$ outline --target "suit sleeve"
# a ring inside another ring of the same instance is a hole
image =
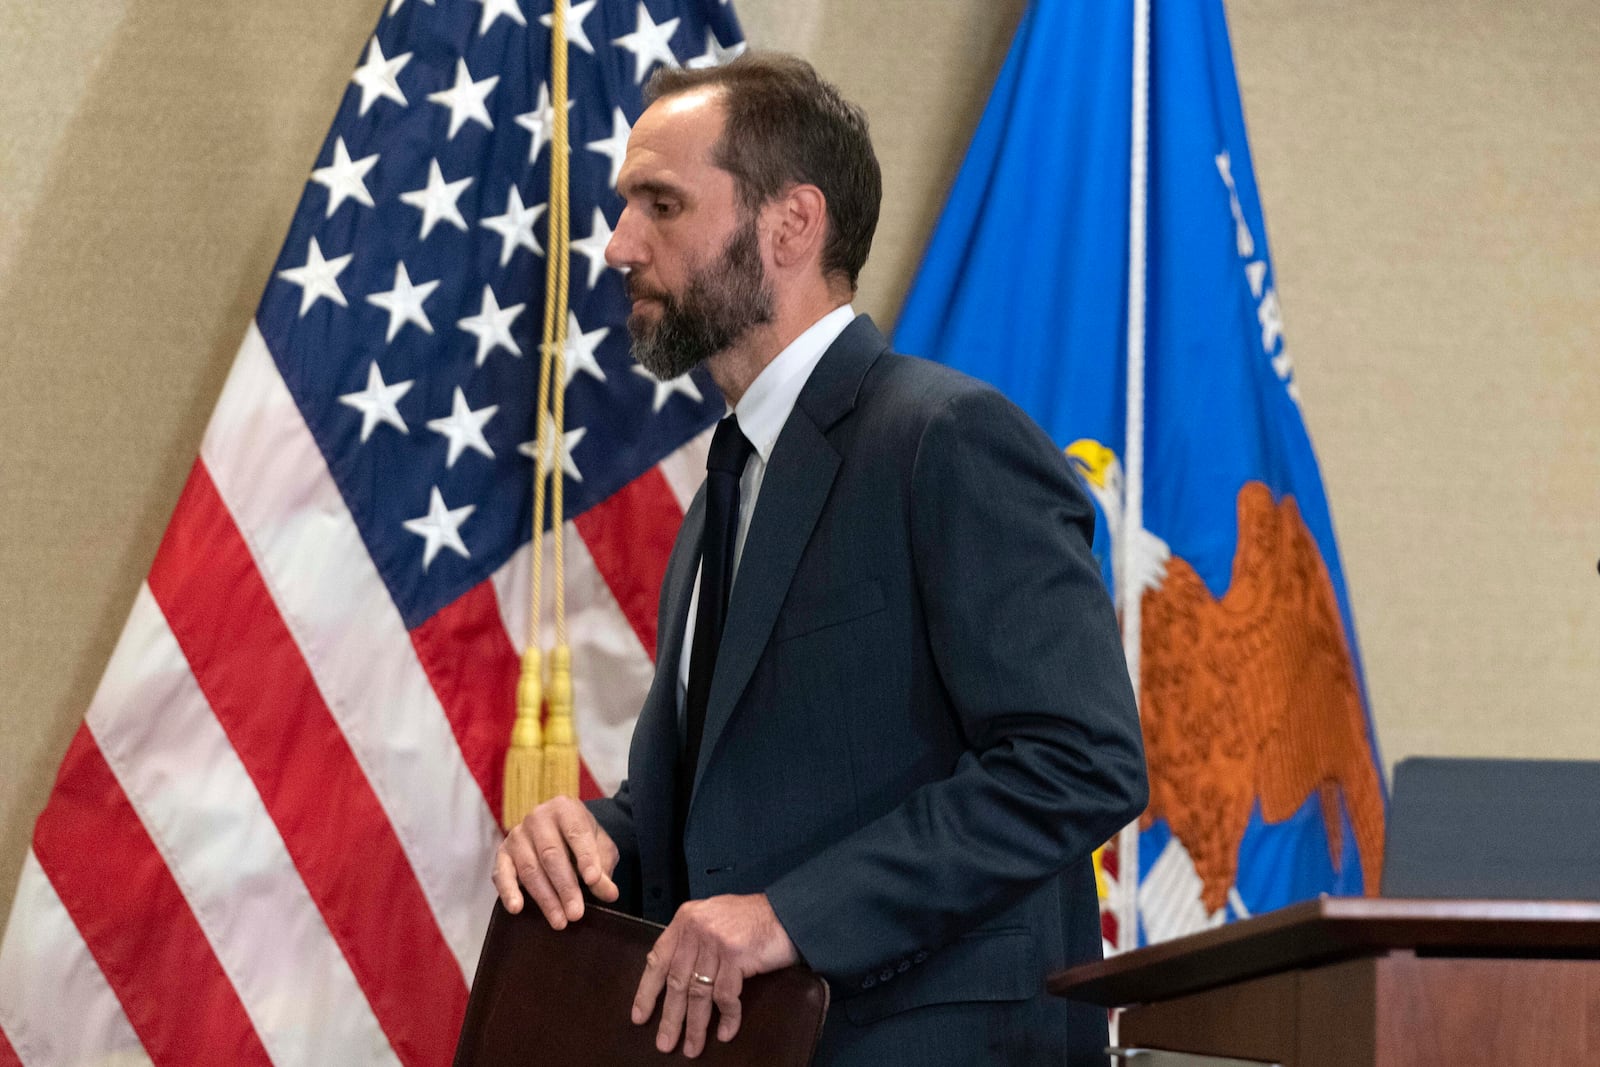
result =
[[[777,915],[807,963],[825,974],[849,979],[891,960],[934,951],[1004,909],[1100,845],[1145,807],[1147,787],[1139,725],[1113,610],[1090,552],[1093,509],[1060,452],[1026,415],[991,390],[954,397],[928,421],[918,443],[911,480],[911,544],[935,663],[967,748],[950,777],[913,791],[901,805],[780,878],[767,893]]]
[[[637,916],[642,912],[642,880],[629,785],[625,779],[613,796],[586,802],[586,806],[605,832],[609,835],[619,851],[619,860],[612,874],[613,882],[618,886],[619,896],[617,901],[606,905]]]

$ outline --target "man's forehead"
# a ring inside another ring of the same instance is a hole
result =
[[[715,168],[714,149],[721,135],[725,114],[720,91],[711,86],[665,97],[651,104],[632,128],[617,190],[625,196],[634,190],[670,184],[680,185],[708,167]]]
[[[726,90],[716,85],[705,85],[664,96],[652,102],[646,110],[646,114],[653,113],[668,117],[693,116],[710,113],[720,119],[725,110],[724,99]]]
[[[677,159],[710,162],[712,150],[720,137],[725,119],[725,109],[719,92],[695,90],[658,99],[646,109],[631,131],[628,144],[630,151],[637,148]]]

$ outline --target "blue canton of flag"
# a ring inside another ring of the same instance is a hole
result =
[[[1323,893],[1376,891],[1385,801],[1346,588],[1317,464],[1301,416],[1248,148],[1221,0],[1149,4],[1148,53],[1137,56],[1136,3],[1035,0],[1024,18],[901,315],[896,347],[939,359],[995,383],[1050,430],[1082,474],[1101,515],[1095,548],[1119,603],[1141,706],[1153,795],[1139,834],[1125,834],[1100,864],[1108,946],[1162,939]]]
[[[553,109],[548,82],[548,35],[528,22],[515,0],[429,4],[398,3],[380,26],[333,125],[257,316],[262,334],[324,454],[406,623],[412,627],[494,572],[530,534],[533,416],[544,291],[543,244]],[[657,384],[629,356],[623,279],[602,258],[621,204],[614,189],[631,125],[642,109],[641,83],[658,63],[714,63],[738,51],[742,37],[730,6],[713,1],[683,5],[586,1],[568,12],[573,276],[567,367],[568,513],[578,515],[634,479],[715,419],[722,401],[700,376]]]

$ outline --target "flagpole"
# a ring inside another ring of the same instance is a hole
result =
[[[1150,0],[1134,0],[1130,170],[1125,469],[1125,496],[1122,534],[1113,550],[1122,556],[1115,570],[1121,578],[1119,593],[1124,651],[1136,701],[1140,693],[1141,614],[1142,587],[1132,574],[1131,547],[1143,531],[1146,255]],[[1139,834],[1137,820],[1120,831],[1117,848],[1119,897],[1117,930],[1118,950],[1125,951],[1138,947]]]

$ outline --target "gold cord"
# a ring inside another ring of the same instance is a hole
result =
[[[505,766],[501,823],[508,831],[537,804],[556,795],[578,795],[578,757],[572,711],[571,658],[567,640],[564,579],[564,412],[565,358],[570,290],[570,198],[566,15],[568,0],[555,0],[551,28],[551,93],[553,117],[547,214],[546,292],[536,409],[529,642],[523,656],[517,695],[517,713]],[[547,480],[551,481],[549,501],[553,549],[556,646],[549,658],[550,675],[546,680],[541,649],[544,531]],[[550,716],[542,731],[539,718],[547,701]]]

